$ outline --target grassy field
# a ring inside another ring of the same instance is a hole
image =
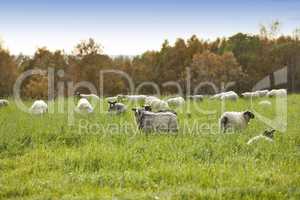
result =
[[[245,143],[252,137],[259,134],[267,128],[265,124],[257,119],[253,120],[245,131],[234,134],[218,134],[216,123],[219,116],[221,105],[219,101],[210,101],[206,100],[195,105],[189,102],[190,112],[178,111],[178,115],[181,129],[177,134],[157,133],[146,134],[136,130],[136,126],[132,111],[120,116],[111,116],[106,113],[100,112],[87,116],[75,115],[73,125],[69,124],[68,113],[58,113],[55,101],[55,113],[42,116],[32,116],[19,110],[13,102],[7,107],[0,109],[0,199],[156,199],[291,199],[300,199],[300,95],[289,95],[288,100],[288,127],[285,133],[276,133],[274,143],[261,142],[250,146]],[[226,102],[226,110],[244,110],[250,108],[250,102],[242,99],[237,102]],[[273,108],[262,108],[256,107],[262,113],[270,117],[275,115]],[[218,110],[216,114],[208,115],[199,112],[195,107],[200,107],[204,110]],[[201,125],[196,129],[188,129],[182,127],[192,127],[196,124]],[[32,102],[26,102],[29,106]]]

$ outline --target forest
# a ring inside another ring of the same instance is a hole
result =
[[[163,94],[172,94],[177,92],[175,87],[161,87],[165,82],[176,81],[182,88],[186,88],[187,69],[189,69],[192,90],[197,83],[207,81],[212,82],[218,86],[222,83],[233,81],[234,85],[231,89],[239,93],[250,90],[260,80],[266,76],[270,76],[272,80],[272,73],[276,70],[287,67],[288,84],[277,86],[271,81],[271,88],[284,87],[290,92],[300,92],[300,28],[289,35],[279,35],[280,27],[278,21],[268,26],[261,25],[259,34],[238,33],[227,38],[218,38],[214,40],[206,40],[193,35],[187,41],[179,37],[173,45],[165,40],[158,51],[147,51],[140,55],[132,56],[114,56],[106,55],[100,43],[91,38],[79,42],[71,53],[67,54],[62,50],[50,51],[46,47],[38,48],[33,56],[23,55],[13,55],[0,44],[0,96],[12,96],[13,86],[18,76],[27,70],[38,69],[46,70],[50,68],[55,71],[55,97],[59,87],[66,87],[56,84],[60,82],[66,83],[70,82],[77,83],[83,81],[87,81],[93,84],[99,91],[99,70],[112,69],[120,70],[128,74],[137,85],[146,81],[158,84]],[[40,98],[48,98],[48,75],[32,75],[22,83],[21,92],[23,97]],[[105,95],[125,94],[129,92],[127,83],[121,77],[109,75],[104,78]],[[147,94],[153,94],[153,88],[144,86],[141,92]],[[199,92],[205,94],[212,93],[211,89],[203,87]],[[58,76],[58,70],[63,70],[63,76]],[[71,95],[66,93],[63,95]]]

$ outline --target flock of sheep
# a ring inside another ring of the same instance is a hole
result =
[[[109,104],[108,113],[119,114],[127,112],[127,106],[123,103],[124,101],[131,102],[144,102],[144,107],[140,108],[133,108],[133,110],[138,128],[146,132],[153,131],[159,131],[174,132],[178,131],[178,126],[177,113],[170,109],[172,108],[181,106],[185,104],[185,99],[182,97],[174,97],[166,100],[162,100],[155,96],[137,95],[117,95],[119,96],[105,98]],[[250,120],[255,117],[253,113],[249,111],[245,111],[241,112],[224,112],[219,119],[220,132],[224,133],[229,130],[235,131],[236,130],[241,130],[246,128]],[[75,109],[76,112],[81,113],[93,113],[94,109],[88,99],[100,100],[100,97],[94,94],[75,94],[80,98]],[[285,89],[270,90],[263,90],[252,92],[248,92],[242,93],[242,97],[246,99],[268,96],[269,97],[277,96],[281,97],[287,94]],[[46,102],[42,100],[35,100],[29,110],[29,112],[36,115],[40,115],[48,111],[48,106]],[[235,101],[239,98],[239,95],[232,91],[215,94],[208,99],[230,100]],[[249,144],[261,139],[269,141],[272,141],[274,130],[266,131],[263,134],[251,139],[248,143]],[[204,95],[191,95],[186,98],[195,101],[201,101],[204,99]],[[0,103],[0,107],[7,106],[9,105],[9,101],[1,98]],[[264,100],[260,102],[260,104],[271,105],[269,101]]]

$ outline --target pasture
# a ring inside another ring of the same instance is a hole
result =
[[[126,114],[118,116],[111,116],[103,112],[97,112],[86,116],[75,114],[73,125],[69,124],[68,113],[59,113],[57,107],[58,101],[54,102],[55,113],[42,116],[32,116],[19,110],[11,98],[9,107],[0,108],[0,199],[156,199],[242,199],[300,199],[300,95],[288,95],[288,124],[286,133],[275,132],[275,139],[273,143],[261,142],[250,146],[245,143],[252,137],[261,133],[268,128],[264,123],[255,118],[244,131],[233,134],[219,134],[217,124],[220,114],[221,102],[217,100],[207,100],[197,103],[187,102],[184,108],[177,110],[180,127],[179,132],[175,134],[161,133],[152,133],[146,134],[137,130],[134,117],[130,105]],[[226,110],[240,111],[250,109],[250,101],[240,99],[236,102],[226,102]],[[258,102],[254,102],[256,109],[265,115],[270,117],[274,116],[274,108],[259,108]],[[215,114],[204,114],[198,111],[196,107],[205,110],[218,110]],[[104,104],[104,108],[108,109],[108,104]],[[195,129],[195,124],[201,125]],[[33,102],[27,101],[29,106]]]

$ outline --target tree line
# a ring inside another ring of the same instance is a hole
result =
[[[57,83],[89,81],[100,91],[99,76],[99,70],[114,69],[126,72],[137,85],[146,81],[157,83],[164,94],[172,94],[178,92],[176,87],[162,86],[169,81],[175,81],[186,91],[186,83],[188,68],[192,92],[200,82],[212,82],[219,87],[222,83],[235,82],[231,89],[240,92],[249,91],[260,80],[267,76],[271,76],[271,87],[285,87],[291,92],[300,92],[300,30],[296,30],[293,34],[277,36],[279,23],[275,22],[270,27],[262,26],[259,34],[251,34],[239,33],[227,38],[218,38],[212,41],[203,40],[194,35],[186,40],[180,38],[172,45],[165,39],[159,51],[147,51],[140,55],[132,57],[124,56],[110,57],[103,52],[101,45],[92,39],[80,42],[75,48],[73,54],[67,54],[59,50],[53,52],[45,48],[39,48],[33,56],[11,55],[9,51],[0,46],[0,97],[12,95],[13,86],[18,76],[29,69],[39,69],[46,70],[50,68],[54,70],[55,93],[58,94],[58,88],[63,86],[58,86]],[[40,98],[47,98],[48,79],[47,74],[30,76],[22,83],[21,92],[23,97]],[[104,95],[127,94],[129,87],[127,81],[113,74],[104,76]],[[287,67],[288,82],[284,85],[275,85],[273,71]],[[154,92],[152,87],[146,86],[141,89],[141,93],[150,94]],[[212,89],[208,87],[202,87],[199,93],[213,93]],[[81,92],[89,92],[84,88],[80,88]],[[59,71],[63,71],[63,75],[59,75]]]

